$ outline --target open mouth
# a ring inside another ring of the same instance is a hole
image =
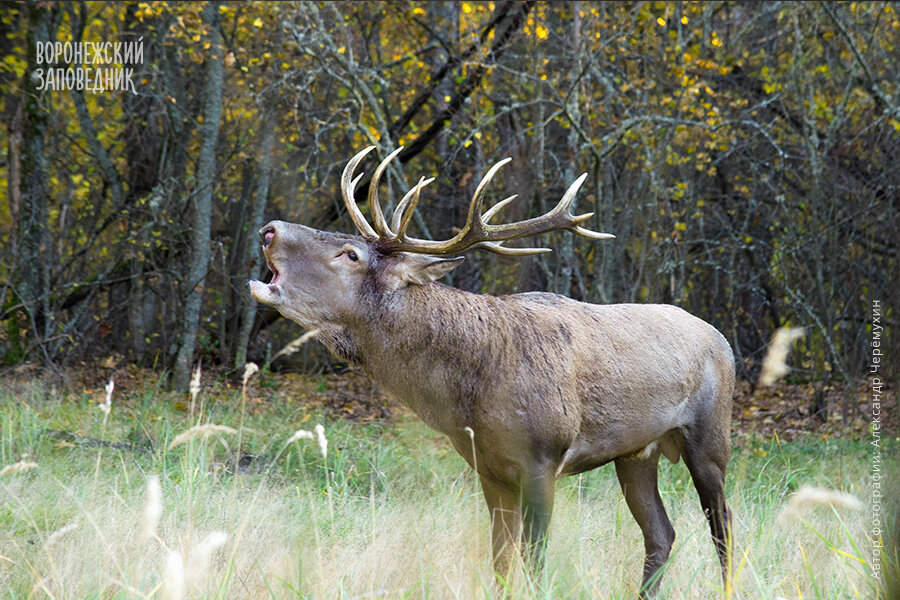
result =
[[[275,266],[271,256],[270,255],[267,246],[263,246],[262,249],[264,258],[268,267],[272,274],[272,276],[267,284],[267,285],[271,286],[275,286],[280,280],[281,275],[279,271]]]
[[[268,283],[269,286],[275,286],[279,282],[281,274],[275,266],[271,262],[267,261],[267,265],[272,273],[272,277]]]

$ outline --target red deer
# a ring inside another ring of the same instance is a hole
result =
[[[518,551],[539,570],[558,477],[581,473],[613,461],[628,506],[643,533],[645,549],[642,593],[652,595],[660,582],[656,573],[668,558],[675,534],[657,489],[657,464],[661,453],[674,463],[683,456],[705,512],[726,581],[729,555],[729,516],[723,488],[729,454],[734,362],[730,345],[713,326],[675,306],[626,304],[594,305],[547,293],[524,293],[498,297],[473,294],[434,282],[463,261],[457,254],[476,248],[507,255],[534,254],[549,249],[506,247],[506,241],[563,229],[595,240],[615,237],[581,227],[592,215],[573,216],[570,208],[586,174],[571,185],[555,208],[542,216],[508,224],[489,223],[514,195],[482,213],[485,188],[506,159],[490,168],[474,192],[464,227],[448,241],[411,238],[406,231],[426,180],[422,179],[400,200],[389,224],[378,201],[378,181],[398,149],[375,168],[368,191],[371,226],[357,205],[353,193],[362,176],[353,176],[371,146],[350,159],[340,180],[343,200],[361,236],[327,232],[274,220],[260,230],[264,255],[273,274],[270,282],[250,281],[252,296],[305,328],[320,330],[316,337],[342,358],[362,367],[387,393],[409,407],[431,427],[446,435],[456,450],[478,473],[491,517],[493,559],[498,574],[508,574]]]

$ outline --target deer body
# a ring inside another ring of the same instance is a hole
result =
[[[472,465],[471,442],[464,428],[473,429],[476,449],[485,444],[496,454],[510,456],[482,457],[480,474],[508,482],[515,481],[536,462],[552,465],[555,475],[573,475],[633,454],[662,439],[674,459],[679,453],[664,436],[673,429],[689,427],[716,405],[714,395],[704,402],[701,394],[733,385],[733,365],[728,345],[716,329],[676,307],[665,305],[591,305],[553,294],[531,293],[500,297],[477,295],[436,284],[402,289],[389,295],[358,332],[346,328],[331,349],[356,348],[355,356],[344,356],[360,365],[384,390],[410,408],[430,426],[451,438]],[[498,445],[498,435],[510,442]],[[480,432],[491,435],[482,441]]]
[[[498,297],[468,293],[433,282],[462,260],[435,257],[434,242],[427,242],[427,253],[412,254],[394,247],[405,240],[402,230],[386,243],[381,230],[375,238],[321,232],[299,225],[274,221],[261,230],[264,252],[275,275],[271,283],[251,282],[252,295],[307,328],[320,330],[317,337],[338,355],[361,366],[385,391],[409,407],[433,428],[448,436],[454,447],[478,473],[491,515],[495,568],[506,575],[520,549],[539,563],[552,508],[556,479],[614,462],[626,500],[645,537],[644,593],[653,594],[659,581],[654,575],[667,558],[675,535],[656,488],[656,466],[661,453],[676,462],[683,455],[700,496],[724,570],[728,552],[728,517],[723,488],[728,455],[734,368],[731,347],[714,327],[678,308],[666,305],[590,305],[555,294],[529,293]],[[518,252],[484,236],[467,238],[467,243],[500,252]],[[409,220],[402,203],[394,227]]]

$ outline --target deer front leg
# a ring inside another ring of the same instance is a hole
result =
[[[534,476],[526,478],[522,484],[522,491],[521,508],[523,516],[523,556],[536,575],[543,570],[547,531],[552,513],[556,482],[555,473],[548,473],[541,476]]]
[[[516,491],[502,485],[494,483],[484,477],[481,477],[482,490],[489,509],[491,521],[493,564],[496,575],[504,580],[508,580],[511,574],[519,552],[519,541],[522,535],[522,521]]]

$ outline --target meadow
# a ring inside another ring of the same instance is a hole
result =
[[[334,417],[279,393],[262,402],[239,386],[205,385],[192,401],[163,391],[162,380],[115,387],[106,415],[99,395],[34,381],[5,385],[0,397],[0,475],[0,598],[498,598],[635,598],[643,559],[642,537],[621,496],[612,465],[561,481],[550,531],[547,568],[536,581],[523,576],[498,587],[491,570],[488,516],[476,478],[443,438],[406,413],[364,423]],[[684,464],[660,463],[660,491],[678,536],[659,593],[662,598],[868,598],[876,596],[869,534],[871,446],[863,439],[808,437],[786,442],[773,435],[736,435],[727,489],[735,523],[734,590],[724,590],[704,517]],[[799,488],[812,486],[844,493],[822,497]],[[885,461],[897,457],[895,441],[885,448]],[[314,429],[321,422],[327,448]]]

